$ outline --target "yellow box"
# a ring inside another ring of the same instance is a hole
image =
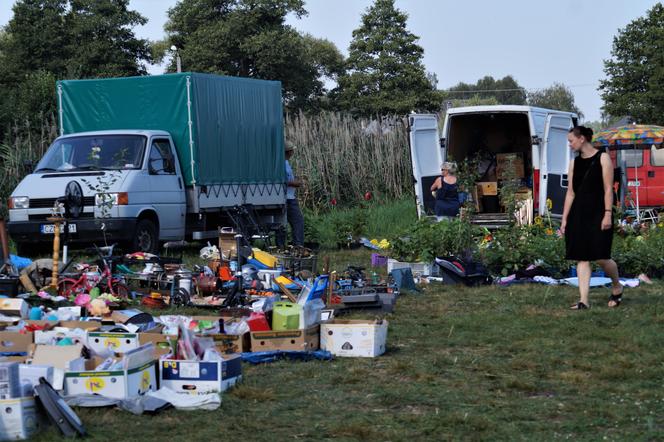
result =
[[[479,182],[476,183],[479,196],[494,196],[498,194],[497,191],[498,189],[497,182]]]

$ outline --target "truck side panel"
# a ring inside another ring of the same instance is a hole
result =
[[[279,82],[255,80],[194,73],[192,94],[194,98],[194,110],[198,148],[197,147],[198,185],[285,183],[283,117],[282,110],[281,87]]]

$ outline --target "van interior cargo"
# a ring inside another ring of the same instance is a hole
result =
[[[455,115],[450,118],[446,142],[447,156],[460,164],[465,160],[478,159],[479,163],[478,169],[479,177],[475,188],[471,189],[478,213],[495,213],[503,211],[499,203],[499,190],[504,180],[511,176],[520,180],[520,192],[530,193],[532,199],[533,177],[531,151],[532,142],[527,113],[497,112],[495,113],[484,113]]]

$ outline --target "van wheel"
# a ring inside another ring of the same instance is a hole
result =
[[[137,223],[132,246],[132,252],[139,251],[148,253],[157,254],[158,250],[158,234],[154,223],[147,219],[141,219]]]

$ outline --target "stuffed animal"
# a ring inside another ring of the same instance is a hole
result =
[[[92,316],[101,317],[105,316],[110,314],[110,310],[106,303],[103,299],[93,299],[89,304],[87,308],[89,312]]]

